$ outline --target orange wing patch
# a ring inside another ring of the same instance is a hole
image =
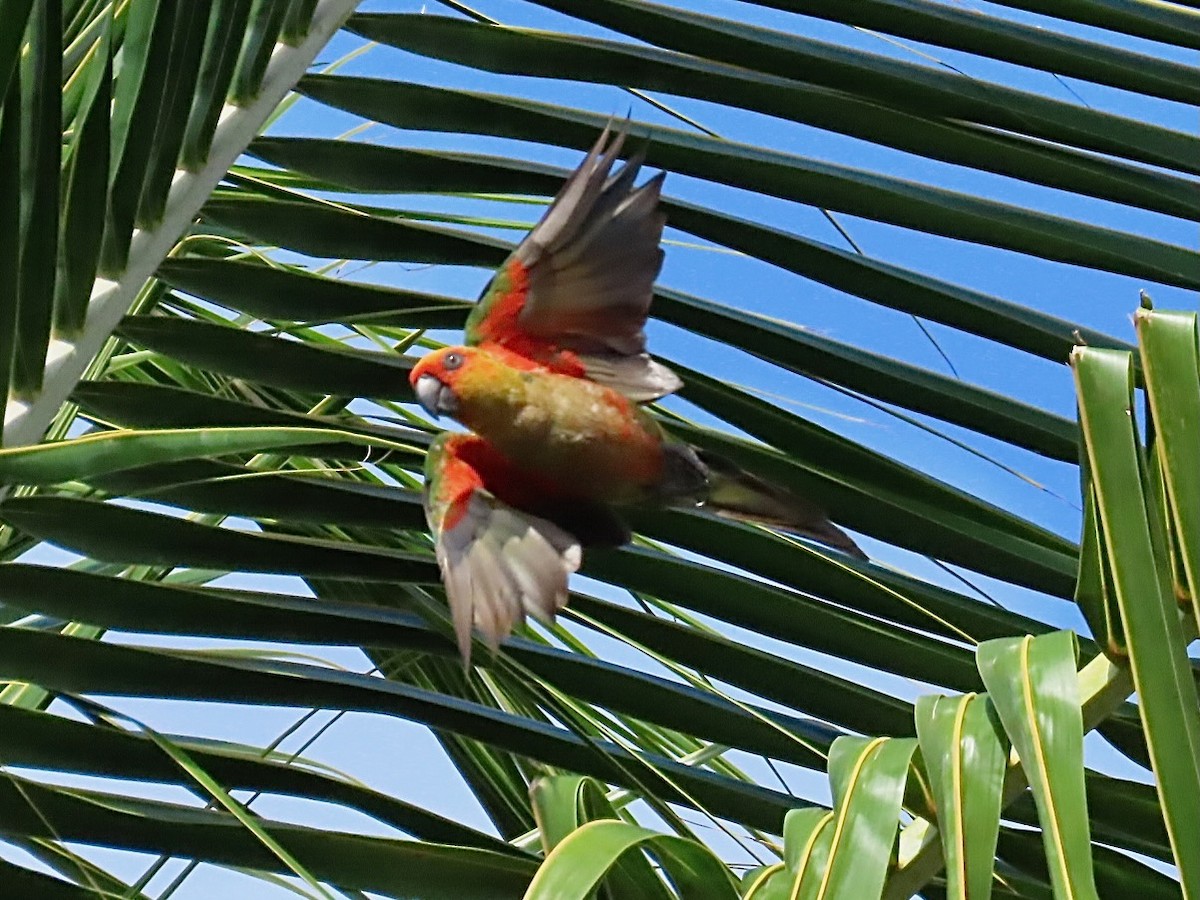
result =
[[[459,523],[466,513],[472,493],[477,489],[487,491],[506,504],[519,508],[532,508],[550,501],[568,500],[571,495],[553,482],[517,468],[487,442],[474,434],[457,434],[447,440],[444,450],[444,460],[438,492],[438,502],[448,505],[443,527],[449,530]]]
[[[484,318],[477,324],[477,341],[481,344],[488,342],[505,344],[514,339],[523,338],[518,318],[524,307],[528,293],[529,283],[529,272],[519,259],[512,257],[504,266],[501,275],[505,283],[505,291],[493,301]]]
[[[474,491],[483,487],[483,478],[480,472],[466,457],[470,444],[481,443],[480,439],[470,435],[456,435],[447,441],[444,448],[443,466],[439,479],[437,503],[447,509],[441,525],[444,530],[453,529],[467,513],[471,496]]]
[[[478,325],[476,331],[477,344],[494,352],[502,349],[506,364],[522,370],[545,368],[557,373],[577,377],[586,377],[587,371],[577,355],[572,351],[561,349],[551,342],[531,335],[522,329],[519,318],[525,307],[529,289],[529,271],[519,259],[511,258],[503,268],[504,292],[493,301],[487,315]]]

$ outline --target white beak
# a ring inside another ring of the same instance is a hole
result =
[[[418,379],[414,387],[416,397],[420,405],[435,419],[444,414],[453,416],[458,407],[457,401],[450,388],[433,375],[429,374],[422,374]]]

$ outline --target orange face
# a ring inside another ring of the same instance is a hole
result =
[[[450,347],[425,355],[411,370],[409,378],[421,406],[432,416],[436,418],[444,414],[454,417],[458,410],[458,399],[454,388],[464,370],[469,367],[478,351],[465,347]]]
[[[518,371],[546,371],[544,367],[531,360],[510,352],[502,347],[486,348],[458,346],[442,349],[426,355],[411,370],[409,378],[420,404],[431,416],[447,415],[456,419],[460,406],[460,393],[472,384],[478,388],[488,383],[494,383]]]

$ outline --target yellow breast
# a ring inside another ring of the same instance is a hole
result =
[[[459,392],[459,419],[518,466],[550,479],[583,496],[615,502],[632,502],[647,492],[660,478],[662,467],[662,436],[657,424],[621,394],[588,380],[546,372],[497,371],[489,383]]]

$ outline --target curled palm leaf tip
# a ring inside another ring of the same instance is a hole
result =
[[[647,354],[644,327],[663,254],[659,245],[666,219],[658,204],[665,172],[634,187],[643,159],[636,155],[611,174],[627,133],[608,128],[563,186],[545,214],[495,274],[465,325],[465,346],[446,348],[423,357],[409,375],[419,403],[434,417],[447,414],[472,432],[443,434],[434,442],[425,465],[425,505],[464,663],[468,665],[473,626],[493,649],[529,614],[549,621],[567,602],[569,576],[578,569],[584,546],[619,546],[631,537],[617,510],[636,505],[704,507],[722,515],[764,523],[819,540],[862,559],[866,556],[816,505],[744,471],[728,461],[671,438],[641,404],[666,396],[683,386],[677,375]]]

